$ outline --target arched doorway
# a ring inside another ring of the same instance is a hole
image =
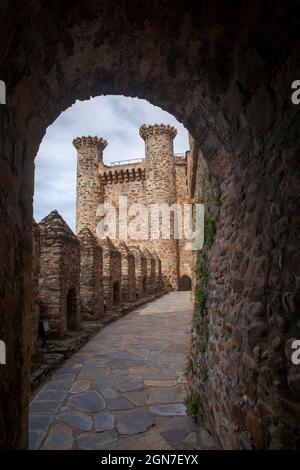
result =
[[[31,296],[32,211],[34,158],[46,128],[59,114],[77,100],[101,94],[121,94],[143,98],[167,110],[185,124],[195,140],[195,166],[203,155],[222,190],[222,197],[218,203],[226,218],[217,226],[218,249],[213,246],[208,268],[214,283],[214,309],[208,304],[208,313],[220,312],[225,323],[236,313],[235,345],[222,356],[222,371],[215,361],[211,377],[221,374],[221,384],[236,383],[234,387],[227,386],[229,396],[208,377],[202,392],[209,388],[211,400],[205,409],[211,410],[215,428],[227,448],[250,445],[249,432],[259,429],[260,440],[254,442],[255,447],[266,446],[284,436],[287,446],[298,438],[282,424],[270,431],[267,420],[256,407],[264,395],[245,401],[246,387],[236,370],[245,347],[248,352],[243,361],[248,365],[254,362],[257,374],[263,378],[262,363],[251,357],[256,336],[248,328],[255,302],[266,323],[264,344],[278,334],[283,345],[280,326],[284,320],[286,332],[293,322],[294,302],[286,302],[286,289],[296,291],[298,245],[294,241],[297,185],[294,175],[299,126],[296,121],[297,107],[290,103],[290,85],[298,72],[298,54],[296,8],[280,0],[277,10],[271,4],[263,7],[257,2],[247,2],[239,7],[212,0],[207,11],[207,2],[187,2],[185,6],[152,0],[142,9],[138,3],[118,2],[113,10],[109,1],[86,1],[79,15],[78,4],[58,2],[55,9],[49,1],[36,6],[29,0],[25,2],[31,14],[28,30],[19,28],[24,22],[24,4],[11,2],[5,9],[6,34],[3,38],[4,61],[1,79],[6,81],[9,106],[2,108],[0,138],[1,146],[1,263],[0,330],[8,347],[7,367],[0,367],[1,401],[7,405],[5,420],[1,421],[0,446],[6,448],[26,446],[26,425],[29,396],[29,331]],[[263,382],[271,401],[270,406],[278,411],[281,423],[294,420],[292,410],[299,410],[299,401],[292,391],[292,402],[286,385],[295,383],[289,364],[284,362],[284,373],[275,371],[269,386]],[[247,417],[242,425],[248,432],[240,441],[230,405],[235,403],[243,403],[239,415]],[[211,321],[210,334],[227,342],[228,331]],[[283,358],[279,347],[273,354],[273,360]],[[224,270],[212,265],[218,256]],[[60,25],[55,34],[50,33],[53,25]],[[209,345],[205,355],[214,358]],[[283,219],[283,207],[288,208],[288,215]],[[268,17],[268,28],[260,28]],[[266,310],[273,316],[270,326]],[[37,40],[28,41],[29,35]],[[223,370],[231,371],[227,377]],[[282,308],[287,316],[282,318]]]
[[[192,284],[191,279],[188,275],[184,275],[180,277],[179,282],[179,290],[182,291],[191,291],[192,289]]]

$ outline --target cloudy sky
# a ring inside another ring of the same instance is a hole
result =
[[[153,106],[146,101],[135,98],[128,98],[121,96],[100,96],[87,101],[78,101],[71,107],[60,115],[58,119],[49,127],[41,144],[36,158],[35,179],[34,216],[37,222],[56,208],[73,230],[75,230],[76,206],[76,151],[72,144],[73,138],[84,135],[96,135],[104,138],[109,142],[104,152],[104,163],[108,163],[121,160],[144,157],[144,142],[139,135],[139,128],[141,124],[150,124],[159,123],[170,124],[176,127],[178,133],[174,141],[174,153],[184,153],[188,148],[188,135],[186,129],[172,116],[158,107]]]

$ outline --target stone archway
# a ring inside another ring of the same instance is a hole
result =
[[[0,333],[7,346],[7,366],[0,368],[0,448],[26,447],[29,388],[29,366],[32,236],[32,211],[34,158],[47,126],[77,99],[83,99],[100,94],[122,94],[146,99],[171,113],[184,124],[194,138],[193,167],[195,171],[203,155],[220,189],[220,221],[214,221],[216,232],[208,264],[214,298],[208,296],[207,307],[210,339],[206,359],[209,374],[204,385],[207,414],[203,417],[208,420],[226,448],[296,446],[299,442],[296,416],[300,415],[297,372],[284,355],[284,344],[291,334],[299,334],[295,315],[298,305],[299,248],[296,244],[295,194],[298,183],[295,174],[300,115],[290,100],[290,83],[299,76],[297,28],[297,2],[278,2],[277,8],[254,1],[237,9],[225,2],[201,2],[146,1],[142,9],[138,1],[76,1],[71,4],[61,1],[41,4],[28,0],[21,2],[9,2],[0,19],[3,40],[0,45],[1,77],[6,83],[7,105],[1,106],[0,231],[1,288],[0,305]],[[200,374],[200,354],[194,353],[195,375]],[[197,190],[197,177],[193,184]]]
[[[179,282],[179,290],[182,291],[191,291],[192,289],[192,282],[191,278],[187,275],[184,275],[180,277]]]

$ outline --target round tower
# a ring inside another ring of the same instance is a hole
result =
[[[176,184],[175,165],[173,147],[173,140],[177,133],[176,129],[170,125],[158,124],[147,126],[143,124],[140,128],[140,135],[145,142],[145,161],[146,183],[146,198],[149,211],[152,204],[165,204],[170,207],[176,203]],[[163,220],[164,225],[169,222],[171,227],[169,239],[162,239],[162,230],[156,231],[156,235],[157,239],[153,239],[153,219],[151,216],[150,233],[150,239],[148,245],[149,250],[155,251],[161,260],[162,264],[162,274],[165,285],[174,289],[178,288],[179,267],[178,246],[178,240],[174,240],[174,218],[171,210],[169,221]]]
[[[78,137],[73,140],[73,144],[77,151],[77,183],[76,206],[76,227],[77,233],[84,228],[89,228],[94,235],[96,234],[96,211],[99,204],[104,202],[104,190],[99,173],[99,166],[103,165],[103,151],[107,145],[107,141],[101,138],[88,136],[89,137]]]

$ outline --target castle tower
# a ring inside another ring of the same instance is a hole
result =
[[[170,207],[176,203],[176,188],[175,165],[173,147],[173,140],[177,133],[176,129],[172,126],[160,124],[156,124],[147,126],[143,124],[140,128],[140,136],[145,140],[145,159],[146,181],[146,199],[149,208],[151,204],[166,204]],[[170,239],[162,239],[162,233],[157,234],[158,239],[150,239],[147,245],[150,251],[155,251],[161,260],[162,264],[162,275],[164,284],[174,289],[178,288],[179,257],[178,252],[178,240],[174,240],[173,218],[171,212],[171,234]]]
[[[107,145],[107,141],[101,138],[88,136],[89,137],[79,137],[73,140],[73,144],[77,151],[77,181],[76,218],[76,227],[77,233],[84,228],[89,228],[92,233],[96,236],[96,212],[99,204],[104,202],[104,191],[99,172],[99,166],[103,166],[103,151]]]

